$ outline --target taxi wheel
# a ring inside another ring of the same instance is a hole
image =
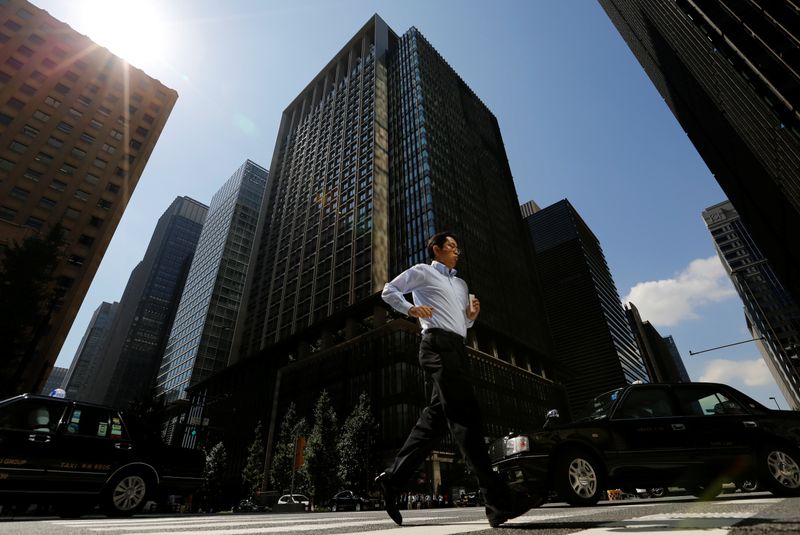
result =
[[[131,516],[140,512],[146,503],[147,497],[151,490],[151,484],[147,477],[137,472],[127,472],[117,476],[108,484],[101,497],[101,507],[108,516],[122,517]]]
[[[800,456],[796,450],[782,445],[771,445],[761,450],[759,461],[764,482],[772,494],[783,496],[800,496]]]
[[[560,455],[556,463],[555,485],[558,492],[562,499],[573,506],[593,506],[600,500],[603,493],[603,472],[600,463],[596,461],[594,456],[587,452],[576,450],[568,450]]]

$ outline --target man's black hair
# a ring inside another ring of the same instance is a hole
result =
[[[435,255],[433,249],[434,246],[443,247],[448,237],[451,238],[457,242],[458,241],[455,235],[451,232],[447,231],[442,231],[444,232],[439,232],[430,237],[427,243],[427,249],[431,260],[435,260]]]

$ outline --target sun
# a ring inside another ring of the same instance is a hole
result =
[[[164,52],[167,45],[167,34],[164,14],[159,8],[158,0],[83,0],[76,6],[80,11],[81,24],[75,28],[84,33],[96,43],[108,49],[114,54],[124,59],[131,65],[142,68],[164,57]]]

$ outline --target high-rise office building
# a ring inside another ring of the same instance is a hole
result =
[[[58,388],[61,388],[67,373],[68,369],[61,367],[53,367],[51,372],[45,384],[40,393],[46,395]]]
[[[159,219],[143,259],[132,272],[122,297],[100,368],[87,396],[87,400],[123,408],[132,401],[142,401],[150,398],[173,319],[209,207],[188,197],[177,197]]]
[[[207,218],[200,236],[168,340],[156,384],[156,395],[163,395],[168,402],[186,398],[184,390],[191,383],[196,383],[227,365],[236,320],[240,304],[268,171],[248,159],[225,183],[212,198]]]
[[[601,4],[684,129],[749,230],[753,239],[788,292],[800,303],[800,249],[793,229],[800,228],[800,90],[800,69],[796,49],[800,40],[800,13],[795,2],[781,1],[768,2],[707,0],[700,1],[600,0]]]
[[[64,388],[69,399],[85,400],[88,389],[94,382],[105,354],[104,350],[108,342],[112,326],[119,307],[119,302],[109,303],[103,302],[94,312],[72,361],[64,381]]]
[[[662,337],[650,322],[642,319],[640,314],[634,303],[629,303],[625,311],[649,376],[652,382],[671,383],[691,382],[682,359],[672,336]]]
[[[463,253],[457,270],[481,301],[481,315],[468,337],[469,366],[490,436],[541,422],[548,408],[563,407],[561,387],[553,381],[561,371],[550,358],[550,343],[535,277],[535,269],[497,119],[415,27],[399,37],[377,14],[340,50],[284,111],[273,155],[253,260],[246,287],[243,316],[236,329],[238,355],[231,357],[232,366],[190,390],[193,400],[208,404],[210,426],[225,425],[225,436],[232,442],[250,440],[240,431],[261,418],[274,427],[290,401],[296,401],[299,414],[308,413],[322,388],[327,390],[338,413],[344,417],[364,390],[370,395],[382,431],[377,443],[384,452],[399,447],[430,396],[417,362],[418,326],[389,312],[379,296],[386,281],[413,264],[427,262],[426,239],[439,229],[455,232]],[[431,479],[447,487],[454,446],[445,444],[430,468]]]
[[[599,241],[568,200],[565,199],[525,217],[536,254],[536,261],[539,266],[545,305],[553,339],[555,357],[574,371],[565,383],[573,415],[581,410],[590,399],[601,393],[639,380],[647,382],[649,378],[624,311]]]
[[[786,400],[794,410],[800,410],[800,307],[776,276],[768,259],[764,257],[745,224],[729,200],[703,210],[703,217],[714,241],[716,250],[738,293],[743,302],[746,323],[775,381]]]
[[[14,356],[16,364],[5,389],[0,376],[0,394],[39,390],[48,376],[119,221],[177,98],[177,93],[25,0],[0,1],[0,250],[37,233],[45,233],[59,221],[64,229],[63,255],[53,274],[54,286],[41,313],[43,325],[32,326],[23,335],[25,350]]]

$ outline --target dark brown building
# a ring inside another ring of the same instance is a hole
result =
[[[10,0],[0,3],[0,250],[35,233],[45,233],[58,222],[64,227],[64,257],[53,274],[54,294],[42,315],[49,318],[27,344],[28,350],[4,379],[6,386],[0,397],[22,391],[39,391],[47,378],[118,223],[177,98],[177,93],[25,0]]]

